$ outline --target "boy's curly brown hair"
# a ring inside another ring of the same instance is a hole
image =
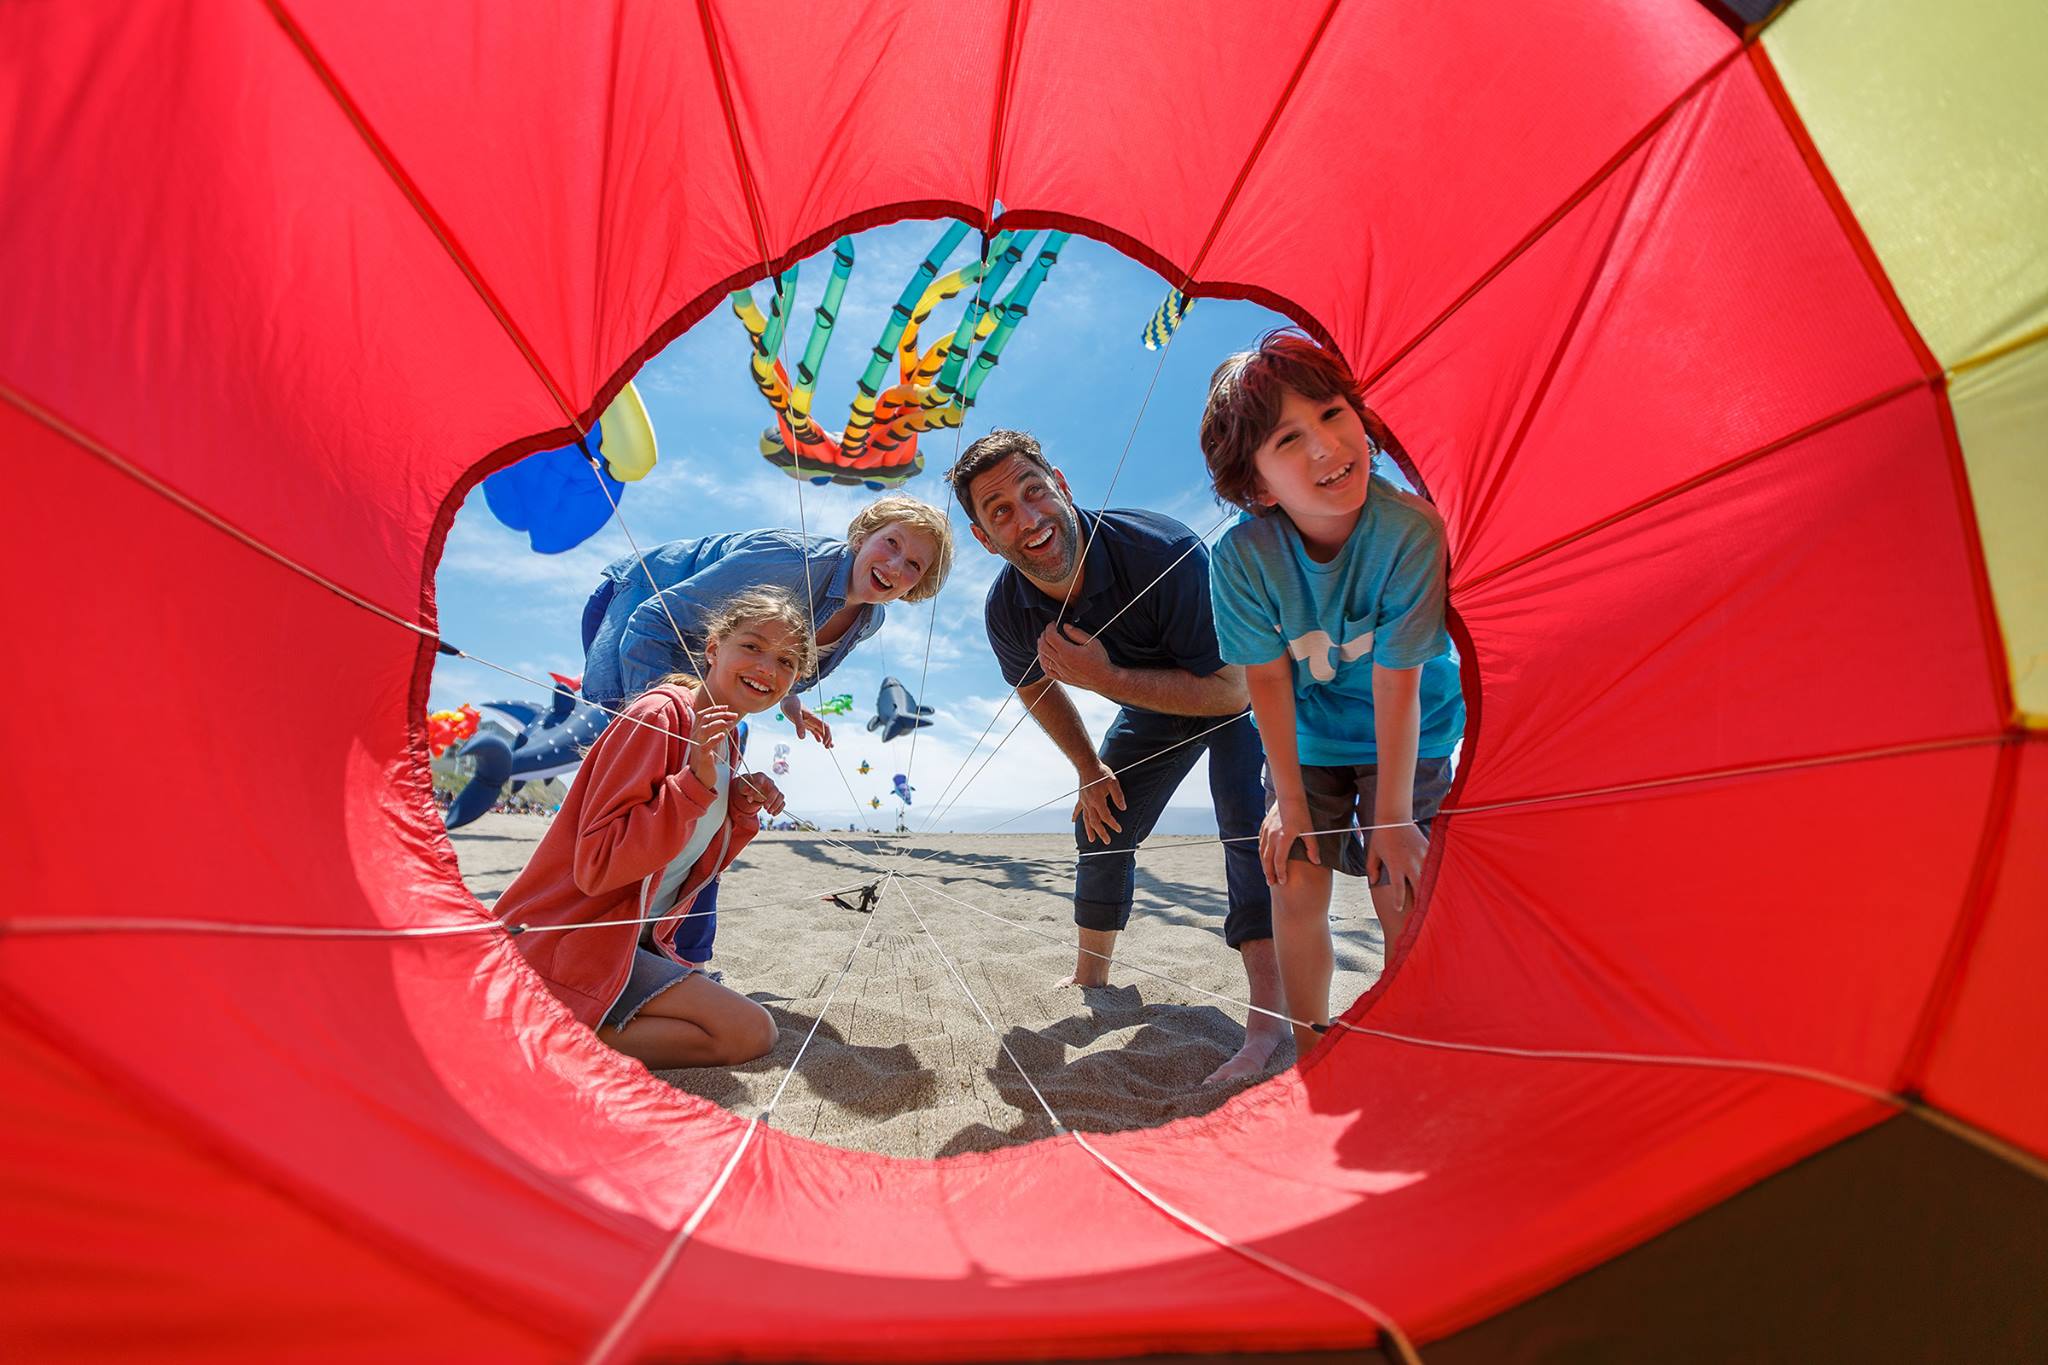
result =
[[[1391,438],[1382,420],[1365,405],[1359,384],[1341,358],[1298,330],[1282,329],[1263,335],[1255,349],[1230,355],[1212,375],[1199,438],[1214,490],[1220,499],[1259,514],[1271,510],[1257,504],[1257,475],[1253,456],[1278,424],[1283,392],[1289,390],[1315,401],[1341,396],[1357,413],[1377,449],[1391,450]]]

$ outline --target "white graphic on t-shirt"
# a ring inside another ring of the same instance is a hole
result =
[[[1288,642],[1289,653],[1296,659],[1307,663],[1312,677],[1316,682],[1329,682],[1335,679],[1335,669],[1328,656],[1334,650],[1343,662],[1352,662],[1371,652],[1374,633],[1369,630],[1339,646],[1326,631],[1318,629],[1302,635]]]

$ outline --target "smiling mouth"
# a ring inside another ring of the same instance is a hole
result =
[[[1035,551],[1048,545],[1058,527],[1049,525],[1037,536],[1023,542],[1023,549]]]
[[[764,696],[773,696],[774,689],[750,677],[742,676],[739,681],[742,685]]]
[[[1316,487],[1326,488],[1334,486],[1350,475],[1355,468],[1356,462],[1352,461],[1345,464],[1340,468],[1329,475],[1316,481]]]
[[[887,592],[893,590],[893,582],[884,576],[879,569],[871,568],[870,573],[871,581],[880,591]]]

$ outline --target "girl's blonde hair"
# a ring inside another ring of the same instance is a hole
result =
[[[864,506],[849,523],[846,539],[856,552],[870,536],[889,525],[902,524],[925,533],[935,542],[933,562],[927,566],[918,581],[900,600],[909,603],[921,602],[937,596],[950,571],[954,554],[953,537],[948,519],[941,510],[916,498],[901,493],[885,495]]]
[[[704,638],[707,643],[721,639],[746,626],[763,622],[779,623],[790,631],[798,643],[798,683],[813,676],[819,664],[819,652],[807,613],[795,599],[779,588],[757,587],[740,592],[727,599],[705,619]],[[659,683],[695,687],[701,680],[689,670],[679,670],[661,679]]]

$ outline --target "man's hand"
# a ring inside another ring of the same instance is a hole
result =
[[[785,798],[771,778],[757,773],[747,773],[734,778],[731,790],[731,803],[740,816],[753,819],[763,810],[772,816],[781,814],[785,806]]]
[[[1428,839],[1415,823],[1406,823],[1373,830],[1368,845],[1366,864],[1368,885],[1378,882],[1382,867],[1387,871],[1390,886],[1398,895],[1400,908],[1405,911],[1418,899],[1422,873],[1428,850]]]
[[[1081,786],[1072,817],[1083,821],[1088,842],[1110,843],[1113,835],[1122,829],[1112,812],[1112,806],[1119,811],[1127,809],[1125,798],[1115,774],[1108,767],[1097,763],[1095,772],[1079,771]]]
[[[812,738],[817,740],[828,749],[834,747],[830,727],[820,716],[803,706],[794,696],[785,700],[782,708],[785,715],[794,725],[799,739]]]
[[[1039,638],[1037,654],[1039,664],[1046,676],[1056,681],[1106,695],[1118,671],[1097,639],[1073,624],[1055,623],[1046,627]]]
[[[1312,829],[1311,816],[1306,799],[1280,798],[1268,811],[1261,825],[1259,837],[1260,860],[1269,885],[1284,885],[1291,848],[1296,840]],[[1311,837],[1304,840],[1304,849],[1309,860],[1320,867],[1319,839]]]
[[[690,748],[688,768],[706,788],[715,788],[717,781],[717,759],[727,754],[730,737],[740,721],[739,713],[730,707],[707,705],[696,710],[692,732],[688,741]]]

